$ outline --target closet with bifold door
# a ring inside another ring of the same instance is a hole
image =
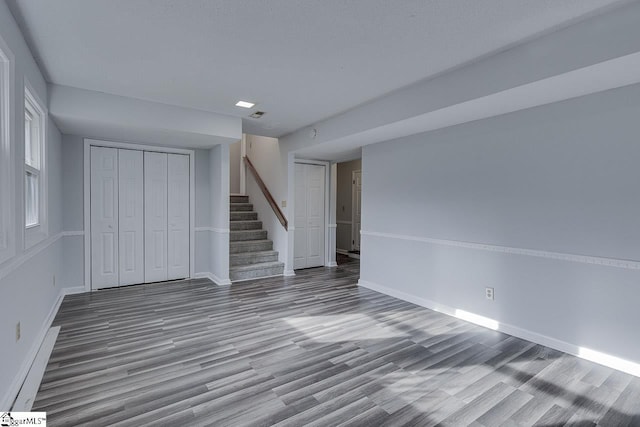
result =
[[[190,169],[189,155],[95,146],[91,146],[90,161],[91,280],[93,289],[99,289],[127,285],[181,279],[190,277]]]

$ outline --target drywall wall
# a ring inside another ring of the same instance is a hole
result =
[[[210,184],[211,206],[210,210],[211,226],[210,230],[211,248],[211,277],[217,284],[222,285],[230,284],[229,275],[229,203],[230,199],[229,186],[229,149],[228,145],[218,145],[210,150],[209,162],[210,166]]]
[[[362,283],[390,293],[474,313],[543,337],[640,363],[640,347],[634,325],[640,324],[640,313],[637,309],[640,278],[640,228],[637,224],[640,216],[640,169],[636,163],[640,155],[640,84],[601,93],[363,148]],[[495,301],[485,300],[484,287],[495,287]]]
[[[291,150],[306,150],[305,155],[321,159],[320,153],[332,150],[336,152],[450,125],[504,113],[504,108],[523,108],[522,104],[556,96],[554,101],[638,82],[638,72],[624,73],[632,68],[631,63],[617,64],[605,71],[598,69],[601,64],[636,54],[640,51],[640,2],[630,3],[527,42],[394,92],[285,136],[279,140]],[[586,70],[593,67],[594,72],[584,81],[572,72]],[[567,75],[560,86],[553,85],[553,77]],[[482,103],[501,93],[496,102]],[[465,107],[476,102],[476,108],[471,111]],[[310,150],[314,146],[318,146],[318,150]]]
[[[229,151],[230,157],[229,161],[230,179],[230,194],[240,194],[241,192],[240,178],[241,158],[241,142],[239,141],[229,145]]]
[[[13,166],[13,178],[14,208],[12,221],[9,225],[9,238],[14,242],[15,254],[0,265],[0,299],[4,302],[0,315],[0,340],[3,344],[2,359],[0,366],[0,409],[9,409],[11,403],[16,396],[46,329],[50,313],[64,288],[62,254],[62,216],[61,135],[53,121],[47,117],[46,153],[48,188],[48,236],[42,241],[26,249],[23,240],[24,219],[23,194],[24,125],[23,120],[24,83],[26,78],[35,93],[46,106],[47,98],[46,84],[13,18],[4,2],[0,2],[0,37],[14,58],[11,90],[13,94],[11,133],[11,159]],[[16,325],[20,321],[21,337],[16,341]],[[11,203],[8,199],[0,203]]]
[[[202,150],[200,149],[195,151],[195,238],[195,273],[209,273],[211,270],[211,239],[210,234],[211,222],[210,165],[209,150]]]
[[[247,156],[253,164],[272,195],[292,226],[292,216],[286,214],[286,207],[282,207],[282,202],[287,200],[287,189],[285,184],[282,180],[283,175],[286,176],[286,162],[282,161],[279,143],[278,139],[251,135],[246,135],[246,148]],[[263,224],[263,228],[267,230],[268,236],[274,243],[274,250],[278,251],[280,261],[286,263],[288,234],[277,218],[251,173],[247,171],[246,178],[246,192],[258,215]]]
[[[351,161],[337,164],[337,190],[336,213],[336,241],[337,249],[348,251],[352,249],[352,171],[361,170],[362,166],[361,158]]]
[[[66,134],[86,135],[96,139],[123,141],[132,141],[149,144],[183,148],[209,148],[216,144],[234,142],[241,138],[242,130],[242,120],[238,117],[233,117],[205,111],[153,102],[89,90],[65,86],[50,84],[50,113],[59,125],[60,130]]]

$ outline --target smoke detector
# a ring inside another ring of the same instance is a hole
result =
[[[249,116],[249,117],[257,119],[261,118],[265,113],[266,112],[261,111],[257,111],[253,113]]]

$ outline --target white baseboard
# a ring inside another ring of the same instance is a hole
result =
[[[65,295],[76,293],[86,292],[84,286],[68,287],[61,288],[55,301],[46,317],[27,354],[14,379],[6,391],[0,403],[0,409],[10,409],[13,405],[42,344],[63,300]]]
[[[360,259],[360,255],[353,253],[349,252],[348,250],[342,249],[336,249],[336,253],[342,254],[354,259]]]
[[[59,326],[49,328],[49,329],[41,345],[34,361],[20,390],[15,402],[11,410],[19,412],[30,412],[32,408],[34,401],[42,380],[46,367],[61,327]]]
[[[283,272],[283,276],[288,277],[292,277],[296,275],[294,270],[286,270]]]
[[[470,316],[462,315],[458,309],[442,304],[382,285],[368,281],[360,279],[358,285],[432,310],[486,327],[490,324],[495,325],[492,329],[567,353],[583,359],[591,361],[635,376],[640,378],[640,364],[608,354],[586,348],[531,331],[471,313]]]
[[[210,272],[199,272],[194,275],[195,278],[206,278],[210,280],[219,286],[226,286],[231,285],[231,281],[228,279],[222,279]]]
[[[336,267],[337,267],[338,263],[334,261],[332,262],[327,263],[326,267],[331,267],[329,268]]]

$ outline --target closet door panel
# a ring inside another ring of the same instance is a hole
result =
[[[306,172],[307,214],[306,223],[307,240],[306,267],[312,267],[324,265],[325,233],[325,167],[320,165],[305,165]]]
[[[189,159],[188,155],[168,154],[168,279],[173,280],[189,277],[189,220],[190,216],[189,195]]]
[[[144,216],[145,246],[144,254],[145,262],[145,282],[166,281],[168,277],[167,260],[168,244],[167,221],[167,153],[144,152],[144,200],[145,212]]]
[[[142,283],[145,281],[144,272],[144,191],[143,168],[143,151],[120,149],[118,153],[119,187],[119,247],[120,285],[126,285]]]
[[[91,181],[90,185],[91,225],[91,281],[93,289],[113,287],[119,285],[118,232],[118,149],[99,147],[91,147]]]

